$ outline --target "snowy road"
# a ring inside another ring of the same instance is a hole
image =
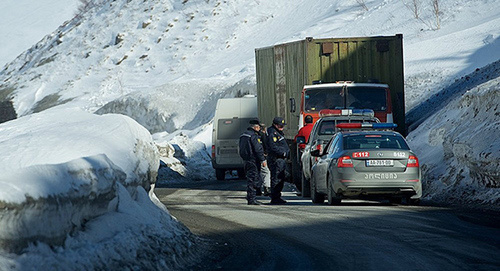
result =
[[[219,254],[211,256],[199,269],[250,270],[333,270],[337,269],[360,270],[500,270],[500,231],[497,213],[481,213],[427,206],[396,206],[378,202],[360,201],[347,201],[340,206],[316,205],[287,191],[284,197],[290,203],[283,206],[264,205],[260,206],[246,206],[243,180],[183,184],[155,189],[160,201],[166,204],[169,211],[196,234],[214,240],[213,244],[220,247]],[[260,197],[261,201],[268,202],[267,197]]]

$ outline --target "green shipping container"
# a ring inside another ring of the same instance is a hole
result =
[[[269,126],[275,116],[281,116],[285,118],[288,124],[285,128],[286,139],[293,139],[298,130],[301,94],[304,85],[311,85],[315,81],[326,83],[340,81],[353,81],[359,83],[377,82],[388,84],[391,91],[392,106],[394,121],[398,126],[397,130],[404,135],[406,134],[405,121],[404,87],[403,40],[402,33],[394,36],[360,37],[354,38],[337,38],[319,39],[307,38],[303,40],[256,49],[256,72],[259,118]],[[291,101],[292,97],[296,102],[296,111],[291,113]]]

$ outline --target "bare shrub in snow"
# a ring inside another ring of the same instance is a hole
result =
[[[80,4],[77,9],[76,16],[79,17],[80,17],[85,13],[91,9],[95,7],[100,5],[106,1],[107,0],[79,0],[80,2]]]
[[[366,5],[365,0],[356,0],[357,3],[366,11],[368,11],[368,7]]]
[[[420,18],[421,6],[421,1],[419,0],[412,0],[409,2],[403,1],[403,3],[413,14],[416,19],[418,19]]]
[[[432,0],[432,2],[433,12],[436,19],[436,29],[440,29],[440,15],[439,0]]]

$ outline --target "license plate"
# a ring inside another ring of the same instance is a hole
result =
[[[392,166],[394,165],[394,161],[392,160],[367,160],[366,162],[366,166],[371,167],[376,167],[381,166],[379,167],[388,166]]]

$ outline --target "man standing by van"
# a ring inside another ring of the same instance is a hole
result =
[[[263,182],[261,190],[263,191],[264,196],[269,196],[271,193],[271,180],[270,171],[267,165],[262,167],[261,168],[261,172],[262,182]],[[259,132],[262,143],[263,146],[266,159],[267,161],[267,145],[266,147],[267,141],[267,132],[265,124],[261,123],[260,126],[260,130]]]
[[[244,161],[244,167],[247,180],[247,201],[248,205],[261,205],[256,199],[256,187],[261,187],[262,183],[261,172],[261,167],[266,167],[266,160],[262,143],[259,133],[260,129],[260,123],[258,119],[254,119],[249,121],[250,127],[240,136],[239,143],[239,152],[240,156]]]
[[[283,130],[286,124],[284,119],[281,117],[275,117],[272,126],[268,128],[267,146],[269,166],[271,173],[271,204],[284,204],[287,202],[281,198],[281,192],[283,188],[286,174],[286,164],[285,159],[290,155],[290,150],[285,138]]]

